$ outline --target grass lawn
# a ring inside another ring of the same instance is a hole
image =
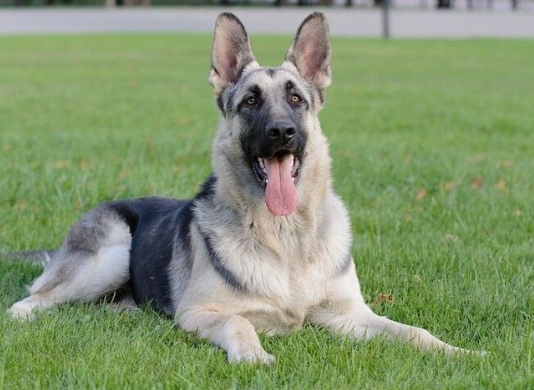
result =
[[[144,388],[363,389],[526,389],[534,387],[534,86],[534,41],[478,40],[455,41],[334,39],[333,81],[322,116],[323,129],[330,139],[336,188],[349,207],[355,237],[353,251],[365,297],[377,312],[403,322],[427,328],[443,340],[462,347],[491,351],[486,358],[467,356],[453,358],[378,339],[365,345],[338,338],[309,325],[287,337],[262,338],[266,350],[277,357],[277,363],[269,367],[226,364],[226,354],[194,336],[173,328],[172,321],[150,311],[119,315],[105,305],[71,304],[41,314],[34,322],[17,323],[0,314],[0,389],[51,388]],[[191,197],[210,170],[210,151],[218,116],[207,80],[211,39],[208,35],[97,35],[91,36],[0,37],[0,252],[57,247],[70,224],[88,209],[105,200],[150,195]],[[0,264],[0,313],[25,294],[25,287],[40,271],[25,264]],[[289,37],[252,37],[256,53],[261,63],[277,65],[291,41]]]

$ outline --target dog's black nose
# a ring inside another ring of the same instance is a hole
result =
[[[294,136],[296,132],[296,125],[292,120],[288,119],[283,119],[279,120],[276,120],[267,125],[266,130],[267,137],[271,140],[280,144],[284,145],[290,142]]]

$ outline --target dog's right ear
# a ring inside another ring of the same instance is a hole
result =
[[[258,66],[252,51],[246,30],[243,25],[237,17],[230,13],[221,13],[218,17],[215,26],[213,43],[212,48],[212,65],[209,79],[210,83],[214,88],[217,95],[222,94],[227,87],[236,83],[246,67],[252,64]]]

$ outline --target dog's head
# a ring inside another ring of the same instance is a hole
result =
[[[331,81],[330,57],[331,53],[328,24],[323,14],[314,12],[302,22],[281,66],[273,68],[259,66],[255,58],[244,26],[233,14],[223,13],[218,17],[215,28],[212,52],[212,67],[209,80],[215,90],[217,104],[223,115],[223,121],[216,143],[224,145],[222,152],[230,162],[228,169],[234,169],[242,184],[254,179],[256,192],[261,191],[264,195],[266,205],[274,216],[292,215],[298,207],[298,186],[302,169],[306,168],[307,145],[314,132],[320,132],[317,114],[324,104],[325,90]]]

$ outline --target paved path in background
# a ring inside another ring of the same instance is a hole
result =
[[[221,8],[157,8],[104,9],[0,9],[0,34],[55,33],[145,32],[211,32],[216,15],[224,9]],[[390,16],[391,35],[395,37],[501,37],[534,38],[534,12],[480,11],[392,10]],[[300,22],[310,12],[312,8],[243,8],[233,7],[228,9],[242,19],[251,33],[275,33],[288,34],[293,33]],[[328,15],[333,35],[371,37],[380,36],[382,31],[382,16],[380,10],[365,9],[326,8],[322,10]]]

